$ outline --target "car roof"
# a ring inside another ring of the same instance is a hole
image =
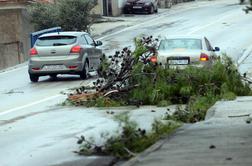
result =
[[[196,39],[203,40],[201,39],[205,38],[205,36],[193,35],[172,35],[170,36],[166,36],[161,39]]]
[[[78,36],[82,34],[89,34],[87,32],[83,32],[73,31],[70,31],[66,32],[59,32],[47,33],[40,36],[41,37],[57,36],[59,35],[59,36],[63,35],[70,36]]]

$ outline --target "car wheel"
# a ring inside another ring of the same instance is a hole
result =
[[[82,71],[80,75],[80,78],[84,80],[85,79],[87,79],[89,75],[88,76],[89,70],[89,65],[87,61],[86,61]]]
[[[154,12],[157,13],[158,13],[158,7],[157,7]]]
[[[125,9],[124,12],[124,14],[129,14],[130,12],[129,11]]]
[[[31,74],[29,74],[31,82],[38,82],[39,78],[39,76]]]
[[[153,14],[154,12],[154,7],[152,5],[149,12],[149,14]]]

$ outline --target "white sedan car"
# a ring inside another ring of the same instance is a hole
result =
[[[208,39],[206,37],[188,36],[179,36],[181,37],[165,38],[161,40],[160,41],[158,49],[157,62],[163,64],[161,65],[171,66],[192,65],[201,66],[199,67],[207,66],[211,65],[213,61],[217,58],[217,56],[215,52],[221,50],[217,47],[213,48],[210,43]]]

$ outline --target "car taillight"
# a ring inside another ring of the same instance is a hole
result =
[[[29,52],[29,55],[32,56],[36,56],[38,53],[36,49],[35,48],[31,48]]]
[[[72,69],[76,69],[78,67],[76,66],[70,66],[67,68]]]
[[[32,70],[36,71],[40,70],[40,68],[32,68]]]
[[[81,46],[74,46],[73,48],[72,46],[70,53],[80,53],[81,51]]]
[[[208,61],[209,60],[209,56],[207,54],[203,53],[201,53],[200,57],[200,61]]]
[[[155,63],[157,63],[157,56],[154,56],[150,57],[150,62]]]

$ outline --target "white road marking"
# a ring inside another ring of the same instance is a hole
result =
[[[1,111],[0,116],[4,115],[17,111],[21,110],[25,108],[26,108],[39,104],[46,102],[50,100],[52,100],[56,98],[58,98],[64,95],[58,94],[60,95],[56,95],[49,97],[45,98],[41,100],[34,102],[21,106],[7,110]]]

